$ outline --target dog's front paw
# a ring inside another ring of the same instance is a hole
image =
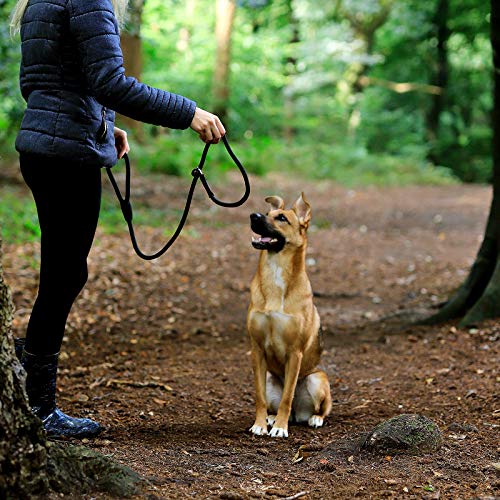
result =
[[[266,417],[267,425],[272,427],[274,424],[276,419],[276,415],[269,415]]]
[[[255,435],[267,435],[268,433],[267,429],[266,427],[262,427],[258,425],[255,424],[248,430]]]
[[[269,435],[272,437],[283,437],[287,438],[288,437],[288,433],[287,429],[277,427],[273,427],[270,432]]]
[[[322,417],[317,415],[314,415],[309,418],[308,423],[309,426],[314,428],[318,428],[322,426],[324,421]]]

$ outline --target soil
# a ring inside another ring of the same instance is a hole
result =
[[[500,322],[491,322],[463,331],[451,323],[433,327],[412,326],[412,321],[432,312],[464,280],[481,240],[491,195],[490,188],[478,186],[418,187],[345,189],[326,181],[314,183],[280,175],[254,179],[251,200],[239,209],[218,209],[198,190],[185,233],[167,255],[154,262],[143,262],[134,255],[126,233],[106,234],[100,228],[89,260],[90,278],[70,316],[61,361],[58,403],[68,414],[94,417],[107,428],[97,440],[84,440],[85,445],[117,459],[149,479],[149,486],[138,498],[425,498],[491,498],[500,494],[500,389],[499,356]],[[313,206],[313,224],[309,231],[308,270],[326,341],[322,364],[332,382],[333,410],[322,429],[292,425],[289,439],[254,437],[247,432],[254,420],[254,392],[245,322],[250,280],[255,270],[259,251],[252,249],[248,215],[253,211],[267,212],[264,196],[279,193],[290,205],[303,190]],[[416,456],[405,455],[381,456],[353,450],[348,440],[369,431],[381,421],[402,413],[418,413],[435,421],[443,432],[443,445],[437,452]],[[37,288],[38,244],[10,245],[5,247],[4,266],[16,303],[15,335],[23,335]],[[172,210],[182,207],[189,180],[135,176],[133,199],[156,209],[169,207],[165,225],[176,220]],[[142,227],[137,230],[142,245],[154,251],[166,237],[162,230]],[[241,188],[236,176],[213,189],[223,198],[236,198]]]

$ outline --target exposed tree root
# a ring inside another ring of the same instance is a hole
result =
[[[68,495],[73,495],[98,491],[108,493],[119,498],[128,497],[138,492],[138,488],[143,481],[136,472],[103,455],[81,446],[65,445],[61,443],[51,443],[48,446],[47,475],[49,479],[49,486],[51,491]]]
[[[467,326],[478,323],[484,320],[500,316],[500,266],[498,242],[499,211],[499,199],[495,197],[492,204],[483,242],[478,252],[476,259],[466,280],[455,293],[436,314],[419,321],[418,324],[431,325],[440,323],[462,317],[461,326]]]
[[[494,272],[484,292],[479,299],[467,313],[461,321],[459,326],[468,326],[475,325],[487,319],[492,319],[500,316],[500,258],[498,258]]]
[[[496,242],[488,238],[485,238],[482,245],[475,262],[466,280],[456,292],[437,313],[419,322],[421,324],[428,325],[435,324],[451,320],[465,315],[467,312],[482,296],[492,278],[496,262]]]

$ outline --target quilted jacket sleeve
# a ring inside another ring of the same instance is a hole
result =
[[[87,80],[87,84],[101,104],[136,120],[171,128],[184,129],[190,125],[195,111],[196,103],[182,96],[148,86],[139,82],[135,78],[126,76],[124,68],[118,28],[110,0],[68,0],[70,30],[76,41],[83,72]]]
[[[27,91],[26,92],[26,88],[23,84],[23,83],[25,76],[25,72],[24,65],[21,60],[19,76],[20,85],[20,89],[23,98],[27,103],[29,95]]]

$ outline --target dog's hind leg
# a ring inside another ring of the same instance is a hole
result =
[[[292,405],[303,355],[301,351],[294,351],[289,354],[285,369],[285,377],[283,387],[283,393],[276,418],[275,422],[269,434],[272,437],[288,437],[288,423],[291,413]]]
[[[308,425],[315,428],[321,427],[326,416],[330,413],[332,405],[329,382],[326,374],[322,371],[318,370],[301,380],[297,386],[293,407],[297,422],[308,422]]]
[[[267,423],[269,426],[273,426],[275,421],[279,406],[282,398],[283,390],[283,383],[280,378],[275,375],[268,372],[266,378],[266,395],[268,415],[267,418]]]

